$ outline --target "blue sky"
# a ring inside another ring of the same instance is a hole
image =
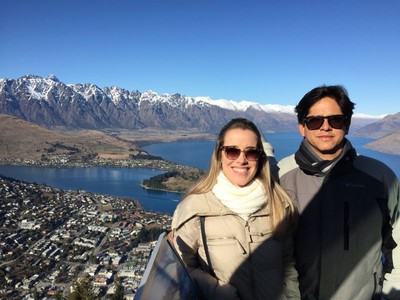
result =
[[[81,0],[77,1],[51,0],[1,0],[0,23],[1,36],[0,55],[0,78],[16,78],[29,74],[44,76],[54,74],[64,83],[92,83],[100,86],[116,86],[129,90],[147,91],[152,90],[158,93],[178,93],[190,96],[208,96],[214,99],[246,100],[266,104],[295,105],[307,91],[321,84],[341,84],[347,88],[351,99],[356,103],[355,113],[365,113],[375,115],[396,113],[400,111],[400,0],[318,1],[282,0],[278,1],[190,0]]]

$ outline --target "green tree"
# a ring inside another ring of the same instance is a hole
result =
[[[87,277],[82,279],[77,279],[73,284],[73,292],[69,295],[68,299],[71,300],[96,300],[97,298],[95,294],[94,293],[92,284]]]
[[[91,255],[89,259],[89,262],[92,264],[97,264],[98,262],[96,256],[92,255]]]
[[[116,284],[115,288],[115,292],[113,296],[112,295],[112,300],[125,300],[124,293],[124,288],[120,282],[121,281],[118,281],[114,284]]]
[[[36,288],[34,288],[32,295],[33,299],[35,300],[39,300],[40,298],[39,299],[39,294]]]
[[[59,291],[54,295],[54,299],[57,300],[64,300],[64,299],[61,292]]]

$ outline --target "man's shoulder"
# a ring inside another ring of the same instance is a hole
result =
[[[371,157],[363,155],[357,155],[357,156],[354,161],[354,167],[371,176],[377,179],[381,180],[387,178],[396,178],[396,176],[392,169],[387,165],[381,161]]]
[[[281,177],[285,174],[299,167],[296,162],[294,153],[291,155],[284,158],[279,161],[277,166],[278,168],[278,173],[279,177]]]

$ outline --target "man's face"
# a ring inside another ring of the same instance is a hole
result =
[[[343,141],[347,130],[346,126],[340,129],[333,128],[329,123],[327,119],[324,119],[322,126],[315,130],[311,130],[304,124],[298,124],[298,126],[300,133],[309,143],[316,154],[323,160],[331,160],[338,156],[341,152],[343,147]],[[342,115],[343,113],[335,100],[329,97],[326,97],[321,99],[312,106],[311,107],[306,117],[315,116],[323,116],[323,117],[335,115]]]

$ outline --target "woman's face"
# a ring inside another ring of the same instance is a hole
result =
[[[233,185],[241,187],[245,186],[252,181],[257,171],[258,161],[249,161],[245,156],[244,150],[250,148],[257,148],[257,136],[254,132],[250,130],[236,129],[231,129],[226,132],[224,140],[223,146],[233,146],[243,151],[236,159],[232,160],[227,158],[224,150],[222,150],[221,157],[222,166],[222,170],[224,174],[229,180]]]

